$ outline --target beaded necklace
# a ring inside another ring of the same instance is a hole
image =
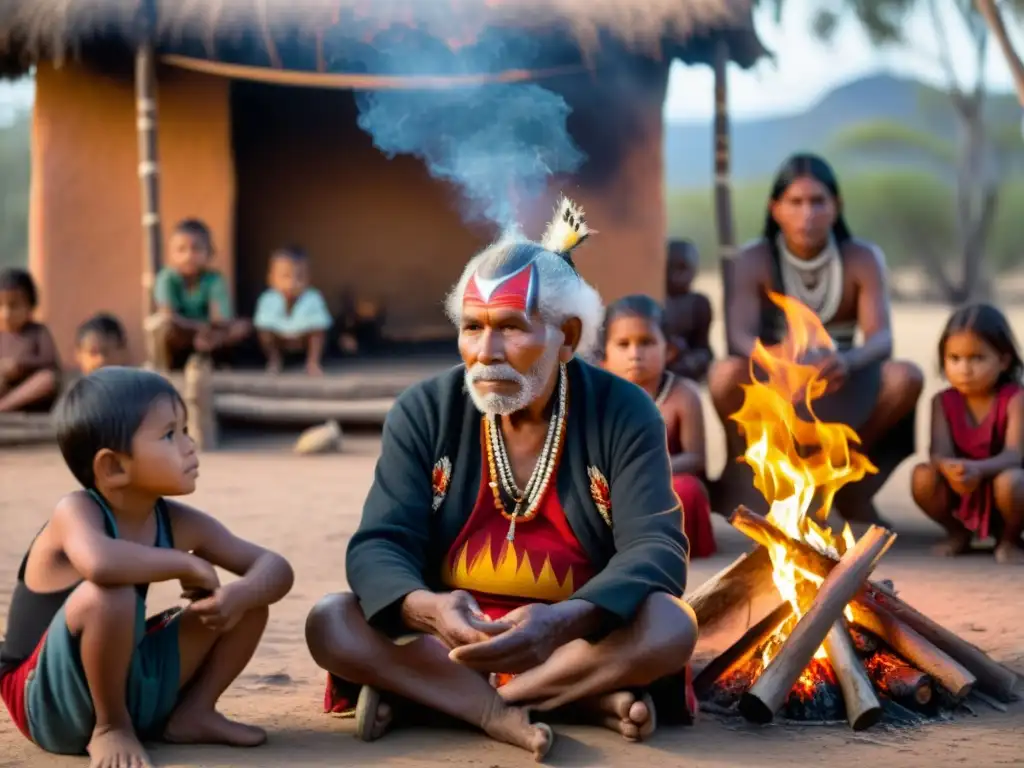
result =
[[[655,398],[655,404],[660,408],[665,402],[674,384],[675,378],[675,374],[671,372],[666,372],[661,386]]]
[[[552,414],[542,450],[525,489],[521,491],[516,483],[498,418],[490,413],[484,419],[488,467],[491,487],[496,508],[510,524],[506,539],[510,542],[514,541],[517,522],[528,522],[534,518],[557,467],[564,443],[568,401],[567,372],[564,364],[560,364],[559,372],[558,398]],[[514,503],[513,511],[508,513],[501,497],[502,489]]]

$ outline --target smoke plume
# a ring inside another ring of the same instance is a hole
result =
[[[360,127],[372,136],[375,145],[386,155],[409,154],[422,158],[432,176],[456,184],[463,197],[462,215],[465,220],[492,222],[505,231],[516,227],[515,198],[532,198],[544,192],[547,181],[552,175],[576,171],[585,158],[568,133],[567,122],[570,109],[562,97],[534,83],[488,85],[432,91],[374,91],[357,94]],[[405,72],[417,72],[416,62],[406,62]]]

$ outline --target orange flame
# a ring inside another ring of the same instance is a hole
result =
[[[866,457],[853,448],[861,442],[855,431],[845,424],[822,422],[815,416],[812,403],[826,393],[827,383],[820,375],[814,357],[834,351],[834,344],[817,316],[800,301],[773,292],[769,298],[783,311],[789,331],[782,343],[770,348],[756,342],[751,361],[751,384],[743,385],[744,400],[740,409],[732,415],[748,443],[743,459],[753,469],[755,486],[771,505],[767,519],[789,537],[805,543],[824,554],[840,557],[855,541],[847,524],[839,539],[824,525],[837,490],[877,470]],[[765,648],[762,661],[767,664],[808,606],[823,579],[797,566],[783,545],[770,547],[774,583],[781,597],[793,606],[793,616],[782,625]],[[824,659],[824,648],[819,648],[814,658]]]

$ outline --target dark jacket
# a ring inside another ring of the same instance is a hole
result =
[[[556,487],[571,528],[597,568],[596,575],[572,595],[602,608],[616,624],[630,620],[650,593],[663,592],[680,598],[685,590],[689,546],[683,530],[682,509],[674,493],[663,419],[652,399],[638,386],[577,359],[569,363],[568,423],[563,457],[557,472]],[[384,426],[382,448],[358,530],[350,540],[346,559],[347,579],[368,620],[377,627],[398,630],[398,613],[403,597],[416,590],[442,591],[441,563],[472,512],[483,473],[480,414],[465,391],[463,365],[407,389],[391,408]],[[433,468],[444,457],[451,462],[450,483],[442,503],[434,510]],[[608,520],[601,514],[591,488],[590,467],[599,471],[611,486]]]

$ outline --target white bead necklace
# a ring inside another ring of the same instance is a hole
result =
[[[655,399],[655,404],[660,408],[665,402],[674,384],[675,378],[675,374],[671,372],[666,372],[663,381],[662,385],[659,390]]]
[[[516,482],[498,418],[488,413],[488,434],[495,461],[498,478],[490,480],[492,489],[500,482],[501,487],[514,503],[514,508],[510,516],[510,526],[506,539],[513,542],[517,520],[530,521],[535,515],[557,465],[566,422],[567,382],[567,372],[564,364],[560,364],[559,371],[558,399],[553,411],[543,447],[525,489],[521,491]]]

